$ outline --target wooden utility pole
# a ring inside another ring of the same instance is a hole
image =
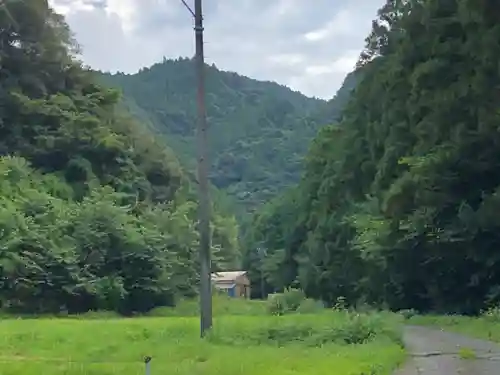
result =
[[[198,120],[197,134],[198,162],[199,214],[199,232],[200,236],[199,240],[200,280],[200,323],[201,337],[204,337],[207,332],[212,326],[212,303],[211,280],[211,249],[210,216],[210,202],[208,178],[209,161],[208,156],[207,121],[206,116],[205,93],[205,73],[203,30],[202,0],[194,0],[195,35],[196,51],[195,61],[198,85],[197,92]]]
[[[267,254],[267,250],[263,247],[258,247],[257,250],[259,258],[260,268],[260,273],[261,281],[260,279],[261,285],[261,298],[264,299],[266,298],[265,288],[264,267],[264,259]]]

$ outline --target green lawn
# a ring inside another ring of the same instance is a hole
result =
[[[127,319],[5,319],[0,321],[0,374],[5,375],[91,375],[128,375],[144,373],[143,356],[152,356],[152,375],[175,374],[189,375],[208,374],[226,375],[249,374],[255,375],[328,374],[340,375],[365,374],[389,375],[396,366],[404,360],[404,351],[400,345],[398,328],[390,316],[357,316],[353,314],[326,312],[313,315],[292,315],[280,317],[264,316],[220,316],[215,319],[213,332],[205,341],[198,338],[199,323],[197,317],[150,317]],[[364,344],[347,344],[364,340]]]

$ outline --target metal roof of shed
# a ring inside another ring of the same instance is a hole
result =
[[[212,273],[211,277],[212,281],[216,282],[217,283],[221,283],[234,282],[238,277],[243,276],[247,274],[247,271],[222,271],[220,272],[216,272]]]

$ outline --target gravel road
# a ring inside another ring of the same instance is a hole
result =
[[[404,329],[404,340],[410,357],[405,365],[399,370],[394,375],[500,375],[500,346],[490,342],[471,338],[433,328],[409,326]],[[473,353],[472,359],[464,359],[469,357]]]

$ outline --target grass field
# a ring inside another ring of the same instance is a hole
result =
[[[143,356],[152,356],[151,375],[161,374],[274,375],[286,374],[389,375],[396,366],[404,360],[404,351],[400,345],[399,322],[392,314],[371,314],[361,315],[343,312],[323,312],[311,315],[297,314],[275,317],[257,313],[262,310],[262,306],[253,305],[244,307],[249,315],[222,312],[231,312],[232,308],[217,310],[221,314],[215,318],[213,331],[205,340],[199,339],[199,323],[197,317],[146,317],[126,319],[70,319],[66,318],[14,319],[0,319],[0,375],[132,375],[144,373]],[[176,310],[172,315],[181,314]]]

